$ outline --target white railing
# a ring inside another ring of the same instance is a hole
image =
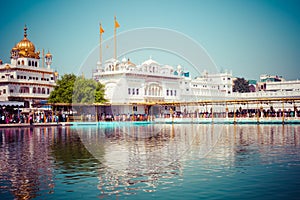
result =
[[[162,77],[175,78],[179,78],[181,77],[173,74],[165,74],[157,72],[151,72],[139,71],[123,70],[117,70],[115,71],[97,71],[94,73],[94,77],[96,75],[107,75],[124,74],[131,74],[136,75],[153,76]]]

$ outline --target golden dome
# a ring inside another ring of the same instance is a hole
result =
[[[12,49],[12,51],[17,51],[18,49],[15,45]]]
[[[45,56],[45,58],[51,58],[52,56],[52,55],[48,50],[48,52]]]
[[[129,60],[131,59],[128,59],[127,64],[131,66],[135,66],[137,65],[133,63]]]
[[[16,48],[20,51],[25,50],[23,51],[33,52],[35,51],[35,47],[34,44],[25,37],[24,38],[24,39],[19,42],[16,46]]]
[[[16,46],[12,48],[12,51],[18,50],[20,52],[18,53],[20,57],[24,57],[35,58],[39,59],[39,52],[35,52],[35,47],[33,43],[29,40],[27,38],[27,28],[25,24],[24,31],[24,38],[20,42],[16,44]]]

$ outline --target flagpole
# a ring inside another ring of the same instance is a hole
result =
[[[116,44],[116,30],[117,28],[115,24],[114,26],[114,59],[117,59],[117,55]],[[114,22],[116,22],[116,16],[114,16]]]
[[[43,48],[42,50],[42,68],[44,68],[45,59],[44,50]]]
[[[100,65],[102,68],[102,34],[101,29],[102,27],[100,22],[100,59],[99,57],[100,61]]]

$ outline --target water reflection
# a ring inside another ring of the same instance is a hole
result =
[[[0,129],[0,175],[1,195],[10,198],[11,193],[17,199],[28,199],[36,197],[41,190],[46,190],[50,193],[53,192],[54,182],[53,180],[52,165],[53,160],[49,156],[49,143],[51,140],[51,133],[52,129],[45,128],[39,129],[21,128],[23,129]],[[6,193],[5,191],[9,191],[10,193]]]
[[[116,124],[107,129],[91,127],[76,128],[81,139],[89,151],[101,162],[104,167],[99,170],[99,183],[98,187],[101,192],[103,198],[107,195],[122,193],[128,195],[132,194],[139,190],[150,192],[154,192],[160,181],[173,178],[182,174],[182,167],[179,159],[191,143],[192,139],[192,135],[188,134],[184,130],[176,131],[174,126],[166,126],[162,127],[150,125],[132,126]],[[185,141],[185,143],[179,143],[179,141]]]
[[[138,191],[155,192],[159,186],[168,182],[170,186],[178,183],[178,181],[183,179],[184,162],[188,153],[193,152],[193,157],[199,159],[204,158],[212,152],[222,138],[224,126],[184,124],[146,124],[138,126],[134,126],[126,124],[117,124],[110,124],[109,127],[80,127],[75,129],[86,147],[89,151],[104,167],[100,170],[99,177],[99,189],[103,195],[122,194],[132,194]]]
[[[250,166],[254,166],[285,163],[296,163],[300,162],[299,150],[300,146],[300,126],[296,126],[290,125],[291,126],[271,125],[227,125],[223,127],[221,136],[218,141],[217,144],[207,156],[205,162],[209,165],[216,165],[215,163],[221,164],[224,167],[234,168],[241,172]],[[194,146],[193,149],[197,150],[200,147]],[[191,157],[196,158],[193,154]]]
[[[106,198],[111,195],[122,196],[137,194],[141,192],[153,192],[174,187],[180,184],[185,180],[188,169],[194,170],[200,166],[204,167],[211,173],[216,173],[216,169],[222,170],[226,167],[240,173],[246,173],[247,166],[260,165],[270,165],[278,163],[289,163],[294,164],[300,162],[300,158],[298,154],[300,143],[300,126],[284,125],[236,125],[162,124],[156,125],[146,124],[133,126],[129,124],[111,124],[97,126],[59,127],[0,129],[0,197],[10,199],[14,198],[21,199],[56,197],[63,195],[72,198],[71,193],[83,193],[93,198]]]

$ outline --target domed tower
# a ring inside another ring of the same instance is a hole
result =
[[[52,55],[49,51],[48,49],[48,52],[45,56],[45,62],[48,68],[49,70],[52,63]]]
[[[39,63],[40,55],[39,57],[40,52],[38,50],[36,53],[34,44],[27,38],[27,28],[25,24],[24,31],[24,38],[12,48],[11,53],[11,64],[19,66],[26,66],[35,67],[39,67]]]
[[[59,74],[56,70],[54,73],[54,81],[57,81],[59,77]]]
[[[16,65],[17,63],[18,55],[19,51],[16,46],[14,46],[11,51],[11,63],[12,65]]]

